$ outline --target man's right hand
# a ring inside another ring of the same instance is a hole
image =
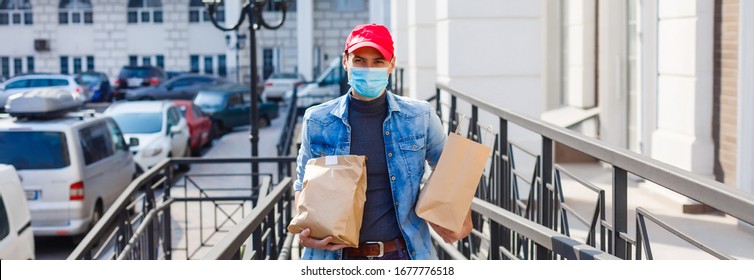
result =
[[[309,228],[305,228],[299,235],[300,241],[301,246],[312,248],[333,251],[342,249],[348,246],[341,244],[335,244],[329,243],[333,240],[333,236],[329,236],[323,239],[318,239],[310,237],[309,236],[311,232]]]

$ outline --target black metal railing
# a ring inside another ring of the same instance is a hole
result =
[[[503,109],[446,85],[437,84],[436,95],[427,101],[434,102],[437,113],[448,127],[448,131],[454,131],[459,122],[459,112],[470,112],[468,138],[479,142],[482,129],[479,119],[480,109],[498,120],[492,158],[478,188],[472,214],[474,229],[469,237],[450,247],[440,239],[434,238],[435,246],[445,252],[441,255],[450,258],[461,255],[466,258],[513,259],[550,259],[573,258],[567,251],[557,249],[541,240],[534,242],[533,236],[517,228],[530,221],[570,238],[574,219],[587,229],[586,237],[579,246],[599,247],[602,251],[623,259],[641,259],[643,254],[649,259],[653,259],[645,220],[650,220],[665,230],[717,258],[726,259],[731,257],[705,245],[680,231],[643,208],[629,209],[628,178],[631,174],[709,206],[749,224],[754,224],[754,196],[625,149],[613,147],[584,135]],[[580,151],[612,167],[611,199],[607,200],[605,191],[554,162],[554,146],[555,142]],[[594,193],[594,200],[588,215],[579,214],[569,205],[568,193],[575,190],[564,188],[561,178],[563,174]],[[541,145],[538,151],[531,151],[509,140],[509,125],[515,125],[540,136]],[[535,163],[530,176],[516,167],[516,157],[522,150]],[[520,216],[524,220],[505,220],[492,216],[492,207]],[[629,214],[632,210],[636,212],[636,235],[629,234]],[[521,186],[529,188],[525,199],[519,196]],[[607,202],[611,203],[611,214],[606,211]],[[460,103],[471,110],[459,110]],[[451,247],[455,252],[447,253]]]
[[[296,157],[276,157],[270,158],[178,158],[164,160],[134,180],[71,254],[67,259],[191,259],[203,256],[220,239],[251,213],[259,197],[266,197],[273,185],[289,179]],[[258,174],[232,173],[234,169],[243,170],[251,162],[263,164],[262,169],[271,172]],[[189,164],[194,173],[178,173],[173,166]],[[252,174],[262,177],[259,187],[251,185]],[[184,255],[175,255],[181,251]]]
[[[294,86],[290,101],[289,100],[288,107],[285,117],[285,123],[282,130],[277,145],[276,143],[277,153],[278,156],[289,156],[291,153],[291,146],[293,139],[298,118],[298,112],[297,108],[298,100],[298,87]]]
[[[245,218],[219,241],[203,258],[207,260],[226,260],[230,259],[259,260],[291,259],[291,249],[293,234],[288,233],[287,227],[292,219],[292,179],[285,178],[260,200],[256,208]]]

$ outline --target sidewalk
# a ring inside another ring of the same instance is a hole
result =
[[[635,209],[640,206],[644,208],[664,222],[683,233],[716,250],[737,259],[754,259],[754,233],[745,229],[739,223],[737,219],[721,213],[697,214],[683,214],[682,205],[688,201],[685,197],[646,181],[634,179],[629,179],[629,196],[628,203],[629,207],[628,230],[630,236],[634,239],[636,232],[636,220]],[[654,259],[661,260],[665,259],[680,260],[712,259],[716,258],[697,248],[650,221],[646,220],[649,239]],[[607,222],[612,223],[612,194],[611,190],[612,176],[612,169],[596,164],[562,164],[565,168],[581,178],[605,190]],[[596,193],[592,192],[566,176],[562,176],[562,180],[566,203],[584,217],[591,217],[597,198]],[[578,230],[574,230],[572,225],[572,237],[586,238],[586,226]],[[574,218],[569,217],[569,221],[573,224],[579,222]]]

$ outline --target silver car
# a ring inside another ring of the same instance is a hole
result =
[[[279,101],[283,99],[287,91],[292,90],[294,86],[298,87],[304,83],[304,79],[302,75],[295,73],[272,73],[269,77],[265,82],[264,89],[262,93],[262,98],[266,101]]]
[[[74,97],[82,102],[88,102],[91,97],[88,88],[82,81],[78,80],[72,75],[52,74],[31,74],[14,77],[0,84],[0,111],[4,111],[6,103],[9,97],[14,94],[27,92],[33,89],[40,88],[61,88],[69,91]]]

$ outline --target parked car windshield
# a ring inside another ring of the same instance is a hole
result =
[[[162,130],[162,113],[123,113],[125,114],[112,115],[113,118],[121,129],[123,133],[144,133],[142,134],[151,133],[156,133]]]
[[[275,73],[271,75],[270,74],[269,79],[297,79],[298,77],[296,74],[292,73]]]
[[[79,83],[92,84],[96,84],[100,83],[100,76],[96,74],[83,74],[79,77],[77,77],[77,81],[79,81]]]
[[[200,106],[223,106],[225,103],[225,96],[221,94],[203,93],[199,93],[196,97],[194,101],[194,103]]]
[[[11,131],[9,132],[0,132],[0,163],[12,165],[18,170],[31,169],[54,169],[67,167],[70,163],[67,146],[64,134],[59,132],[23,131]],[[29,147],[35,147],[30,150]]]
[[[144,78],[149,76],[150,74],[150,69],[148,68],[123,68],[119,74],[119,78]]]

